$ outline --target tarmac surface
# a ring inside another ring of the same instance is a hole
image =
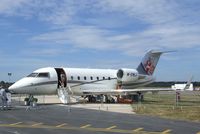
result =
[[[178,134],[200,134],[200,123],[191,122],[185,121],[172,120],[155,117],[133,114],[128,114],[113,112],[81,108],[82,107],[75,107],[66,105],[56,104],[50,104],[46,105],[40,105],[36,108],[32,108],[24,106],[16,106],[9,110],[0,110],[0,134],[56,134],[54,133],[63,134],[78,134],[76,133],[85,134],[91,134],[95,133],[98,134],[119,133],[123,133],[144,134],[169,134],[173,133]]]

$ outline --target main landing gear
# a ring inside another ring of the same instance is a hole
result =
[[[88,95],[87,98],[88,98],[88,102],[93,103],[101,103],[99,102],[104,103],[115,103],[116,102],[114,98],[112,96],[108,95],[95,95],[97,96],[92,95]]]

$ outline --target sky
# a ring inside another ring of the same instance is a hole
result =
[[[165,51],[168,50],[175,50],[175,52],[162,55],[157,67],[154,75],[158,81],[187,81],[192,74],[195,81],[200,81],[200,0],[0,0],[0,80],[9,81],[8,73],[12,72],[11,81],[13,82],[29,74],[36,69],[44,67],[65,67],[118,69],[123,68],[136,68],[147,51],[152,49]]]

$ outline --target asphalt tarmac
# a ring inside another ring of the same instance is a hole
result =
[[[126,114],[87,109],[70,107],[66,105],[64,106],[60,104],[55,104],[51,105],[41,105],[36,108],[28,108],[24,106],[16,106],[9,110],[0,110],[0,134],[56,134],[54,133],[63,134],[98,134],[119,133],[123,133],[148,134],[172,134],[170,133],[179,134],[200,134],[200,123],[191,122],[185,121],[174,120],[164,119],[156,117],[146,116],[134,114]]]

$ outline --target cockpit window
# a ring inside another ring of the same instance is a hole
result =
[[[49,77],[49,73],[39,73],[37,77]]]
[[[28,77],[35,77],[39,74],[37,73],[32,73],[27,76]]]
[[[42,77],[45,78],[43,77],[48,78],[49,77],[49,73],[43,72],[45,73],[32,73],[26,77]]]

